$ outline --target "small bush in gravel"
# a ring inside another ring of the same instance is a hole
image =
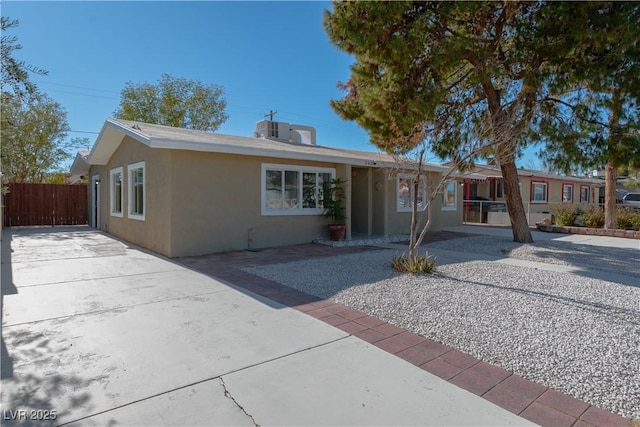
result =
[[[624,208],[624,213],[621,214],[622,218],[621,223],[618,223],[618,228],[621,228],[620,225],[626,226],[626,229],[632,229],[636,231],[640,231],[640,209]],[[618,222],[618,215],[616,218],[617,222]],[[619,215],[619,213],[616,214]]]
[[[634,230],[636,231],[640,231],[640,210],[636,210],[633,215],[632,218],[632,225]]]
[[[578,215],[576,209],[573,205],[569,204],[562,204],[557,206],[554,210],[555,223],[560,226],[572,226],[575,222]]]
[[[412,258],[403,254],[394,256],[392,260],[392,266],[397,272],[420,273],[431,273],[435,269],[436,261],[427,253],[423,256],[417,256]]]
[[[583,211],[582,216],[582,222],[584,226],[589,227],[595,227],[600,228],[604,226],[604,211],[601,207],[592,205],[588,207]]]
[[[634,228],[634,218],[635,214],[634,211],[629,208],[618,206],[616,210],[616,225],[617,229],[625,230]]]

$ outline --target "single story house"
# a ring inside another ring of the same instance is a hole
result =
[[[551,218],[554,208],[561,204],[572,204],[582,207],[601,203],[601,199],[604,195],[604,183],[600,178],[565,176],[520,168],[518,172],[520,192],[530,225],[534,225],[544,218]],[[463,192],[465,215],[465,222],[481,222],[506,225],[510,224],[506,209],[500,209],[504,204],[503,178],[499,167],[487,165],[476,165],[472,171],[464,176]],[[477,207],[484,207],[482,211]]]
[[[76,155],[72,164],[71,170],[69,174],[67,174],[67,183],[70,184],[82,183],[86,173],[89,167],[87,160],[89,154],[89,150],[79,150]]]
[[[323,217],[322,193],[328,181],[335,177],[345,179],[347,237],[408,234],[412,199],[409,173],[392,157],[382,153],[347,150],[317,145],[315,131],[312,127],[265,120],[258,123],[253,137],[233,136],[108,118],[104,124],[90,152],[75,158],[71,173],[89,177],[90,224],[122,239],[170,257],[306,243],[327,237],[328,218]],[[461,224],[463,220],[461,181],[455,179],[445,183],[432,205],[432,229]],[[426,173],[419,189],[418,204],[425,205],[428,186],[437,183],[448,169],[441,165],[428,163],[423,166]]]

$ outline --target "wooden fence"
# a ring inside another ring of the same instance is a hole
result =
[[[61,225],[82,225],[88,223],[88,197],[86,184],[76,185],[43,184],[23,183],[8,183],[8,194],[3,195],[3,227],[42,225],[56,226]]]

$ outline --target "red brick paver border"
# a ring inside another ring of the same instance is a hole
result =
[[[409,362],[418,367],[477,395],[513,413],[542,426],[605,427],[640,427],[640,423],[622,417],[526,379],[447,346],[386,322],[368,314],[296,290],[273,281],[244,272],[241,268],[258,265],[263,265],[367,251],[380,249],[371,246],[335,248],[329,246],[309,244],[290,247],[274,248],[258,252],[247,251],[182,258],[177,261],[193,269],[263,296],[325,322]],[[436,235],[435,240],[466,236],[463,234]]]

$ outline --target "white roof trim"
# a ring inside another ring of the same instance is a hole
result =
[[[296,160],[304,160],[374,167],[397,167],[398,163],[383,153],[367,152],[359,152],[315,145],[303,146],[298,144],[292,145],[262,139],[214,134],[210,135],[218,141],[193,141],[186,139],[180,140],[167,137],[150,136],[120,121],[107,118],[87,159],[88,164],[95,165],[105,165],[119,146],[126,135],[152,148],[185,150],[277,158]],[[431,163],[423,164],[424,170],[441,172],[449,170],[445,167]],[[157,126],[141,123],[140,126]],[[296,149],[286,149],[290,147]]]
[[[87,160],[89,152],[84,150],[80,150],[76,155],[70,169],[70,173],[73,175],[84,175],[88,173],[90,166]]]

